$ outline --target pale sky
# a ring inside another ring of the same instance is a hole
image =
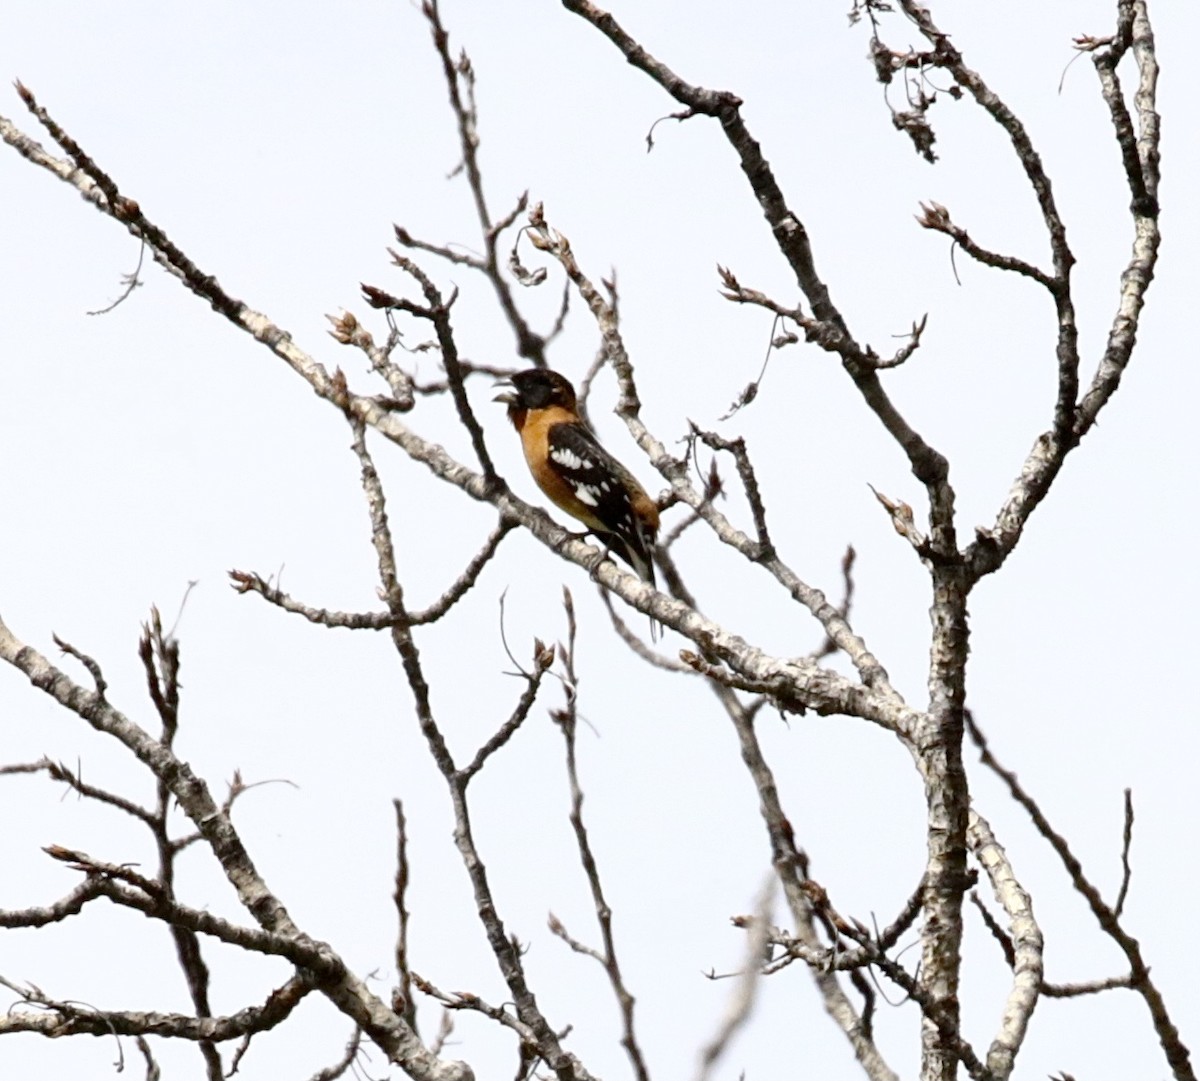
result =
[[[62,183],[1,147],[0,614],[17,635],[55,659],[54,632],[101,662],[118,709],[154,728],[135,642],[152,603],[179,626],[184,692],[179,752],[222,796],[228,779],[289,779],[243,795],[233,816],[261,872],[298,922],[388,997],[394,941],[392,798],[404,799],[411,833],[413,967],[440,987],[506,1000],[451,841],[448,798],[416,727],[408,688],[386,636],[321,629],[228,588],[229,568],[272,574],[309,605],[380,609],[366,513],[345,423],[276,359],[152,265],[128,301],[100,318],[139,256],[136,242]],[[647,155],[649,125],[679,107],[593,30],[552,2],[444,0],[443,19],[477,71],[482,167],[497,216],[527,188],[594,279],[617,271],[624,331],[651,430],[671,449],[694,421],[748,441],[782,555],[806,581],[837,597],[844,546],[859,550],[853,623],[913,705],[925,704],[929,578],[873,498],[868,483],[926,514],[921,487],[834,359],[810,345],[777,354],[756,403],[727,422],[717,420],[763,362],[770,317],[720,299],[717,264],[786,304],[797,290],[716,122],[661,123]],[[318,360],[375,393],[363,356],[331,340],[325,316],[351,309],[382,338],[385,323],[360,300],[359,283],[405,289],[387,254],[395,222],[427,241],[480,247],[447,99],[424,19],[410,3],[101,6],[9,0],[0,34],[0,83],[20,78],[144,212],[233,295],[267,314]],[[1002,762],[1018,772],[1110,901],[1119,887],[1122,789],[1132,786],[1137,817],[1127,920],[1192,1051],[1200,1041],[1192,901],[1200,800],[1194,781],[1197,712],[1186,690],[1197,644],[1195,347],[1187,333],[1195,314],[1199,108],[1191,75],[1200,10],[1152,3],[1162,73],[1164,249],[1128,377],[1033,519],[1014,557],[973,593],[968,700]],[[944,203],[978,242],[1047,266],[1049,249],[1032,194],[1000,129],[972,104],[941,95],[930,113],[941,161],[930,167],[895,130],[867,57],[867,27],[847,28],[847,3],[639,1],[611,8],[643,45],[693,83],[733,91],[813,242],[818,267],[858,336],[884,354],[928,311],[923,348],[885,383],[907,418],[950,458],[962,537],[990,521],[1054,404],[1053,309],[1041,289],[957,255],[912,220],[921,200]],[[588,578],[518,532],[452,618],[419,634],[439,718],[457,755],[467,756],[504,720],[521,690],[499,640],[499,596],[515,653],[565,633],[560,588],[570,586],[580,611],[580,757],[592,838],[614,909],[617,943],[653,1076],[690,1077],[733,987],[703,976],[739,967],[744,939],[728,918],[751,910],[770,852],[729,722],[702,684],[650,670],[616,641]],[[1072,245],[1085,381],[1102,350],[1132,234],[1118,152],[1089,59],[1070,66],[1072,36],[1112,33],[1114,1],[939,3],[931,9],[957,45],[1026,123],[1052,177]],[[561,739],[545,713],[562,694],[549,683],[531,720],[472,787],[474,818],[503,919],[520,940],[541,1008],[597,1077],[628,1077],[615,1006],[601,970],[546,931],[548,910],[588,943],[599,939],[569,827]],[[887,924],[918,882],[924,863],[922,788],[908,756],[886,732],[851,719],[763,715],[758,725],[800,844],[841,912]],[[189,1009],[166,928],[96,904],[64,925],[0,935],[0,975],[100,1009]],[[51,903],[80,878],[40,850],[58,843],[111,862],[154,862],[145,830],[38,777],[0,778],[0,909]],[[1116,991],[1092,1000],[1040,1003],[1015,1077],[1168,1077],[1141,998]],[[1046,940],[1047,978],[1066,983],[1125,971],[1047,846],[967,749],[973,793],[1030,892]],[[494,518],[377,440],[408,595],[416,607],[435,597],[481,544]],[[763,982],[757,1011],[715,1076],[762,1081],[861,1077],[799,965]],[[820,644],[821,628],[754,569],[696,529],[676,552],[707,613],[765,649],[796,656]],[[92,782],[149,802],[153,787],[124,752],[5,669],[0,672],[0,761],[64,760]],[[238,1073],[245,1078],[304,1078],[340,1056],[350,1022],[315,994],[278,1030],[256,1038]],[[480,364],[519,363],[489,287],[464,268],[417,256],[443,289],[462,288],[453,318],[462,355]],[[0,1075],[31,1081],[112,1074],[113,1039],[0,1040]],[[993,1036],[1010,980],[997,947],[969,909],[963,1000],[966,1034],[981,1052]],[[216,1012],[258,1004],[289,975],[287,965],[206,943]],[[485,1019],[458,1013],[452,1049],[485,1079],[513,1075],[512,1042]],[[487,380],[469,384],[499,469],[523,498],[542,503]],[[197,847],[183,863],[179,891],[186,902],[249,923],[212,858]],[[902,1077],[918,1070],[918,1009],[879,1003],[879,1048]],[[664,486],[613,416],[614,381],[602,376],[591,409],[603,439],[655,493]],[[578,301],[550,362],[577,380],[596,352],[596,328]],[[423,400],[408,422],[465,459],[470,449],[446,402]],[[539,330],[552,323],[563,280],[551,265],[548,284],[517,297]],[[203,1076],[195,1047],[156,1047],[166,1077]],[[0,111],[48,144],[11,90]],[[894,16],[884,38],[901,49],[914,35]],[[424,1003],[421,1032],[431,1037],[441,1010]],[[422,379],[438,375],[432,353],[416,359]],[[731,498],[726,511],[748,529],[745,505]],[[389,1075],[377,1052],[365,1072]]]

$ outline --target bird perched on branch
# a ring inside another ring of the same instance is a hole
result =
[[[538,486],[553,503],[582,523],[614,553],[631,566],[641,579],[655,586],[652,551],[659,525],[658,507],[630,472],[603,448],[578,413],[575,389],[565,377],[551,370],[534,368],[513,374],[506,382],[512,388],[493,399],[507,404],[507,415],[520,435],[526,462]]]

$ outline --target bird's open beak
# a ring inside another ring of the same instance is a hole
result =
[[[515,405],[518,399],[512,384],[508,378],[503,378],[496,381],[494,387],[507,388],[503,392],[494,396],[493,401],[503,403],[510,406]]]

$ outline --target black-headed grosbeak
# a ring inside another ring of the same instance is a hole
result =
[[[578,414],[576,395],[570,381],[555,371],[534,368],[513,374],[508,381],[512,389],[493,399],[506,404],[508,416],[521,437],[525,459],[538,486],[553,503],[586,526],[607,548],[628,563],[643,580],[655,586],[652,551],[660,521],[656,504],[629,471],[602,446]]]

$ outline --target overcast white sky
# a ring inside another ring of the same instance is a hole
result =
[[[315,606],[376,609],[374,560],[347,427],[278,361],[153,267],[129,302],[98,318],[138,259],[133,239],[4,147],[0,228],[0,613],[17,634],[52,656],[54,632],[102,661],[115,705],[153,726],[134,645],[152,603],[173,623],[184,593],[182,754],[208,781],[290,779],[245,795],[234,816],[262,872],[303,928],[333,945],[386,996],[394,941],[392,797],[405,799],[412,838],[413,966],[439,986],[505,999],[450,841],[448,801],[415,725],[407,687],[385,637],[322,630],[228,589],[228,568],[283,574],[284,587]],[[0,40],[0,82],[18,78],[203,269],[361,387],[370,386],[362,358],[326,336],[326,313],[365,312],[357,284],[406,287],[386,256],[394,221],[430,241],[478,244],[443,86],[420,11],[408,3],[93,5],[8,0]],[[1194,918],[1197,716],[1189,688],[1197,641],[1195,304],[1199,109],[1192,74],[1200,11],[1162,0],[1152,7],[1162,67],[1164,249],[1130,374],[1003,569],[973,595],[969,701],[1002,761],[1015,768],[1110,898],[1118,887],[1122,788],[1133,787],[1137,816],[1127,928],[1139,938],[1185,1041],[1200,1042]],[[857,334],[881,351],[928,311],[923,349],[886,382],[909,419],[951,459],[962,535],[991,520],[1035,435],[1050,422],[1054,376],[1051,306],[1033,285],[957,258],[912,220],[921,199],[944,203],[979,242],[1046,265],[1048,247],[1032,196],[1000,131],[972,105],[941,97],[931,113],[942,161],[932,168],[894,130],[846,0],[801,4],[639,0],[612,9],[649,49],[694,83],[732,90],[814,242],[818,267]],[[594,277],[618,271],[624,327],[652,430],[670,446],[691,419],[711,427],[762,362],[770,320],[718,297],[717,263],[786,303],[796,291],[730,150],[712,121],[660,125],[648,156],[646,129],[677,106],[585,24],[550,2],[445,0],[443,18],[477,69],[483,164],[495,212],[528,187]],[[738,966],[743,940],[727,919],[752,907],[770,852],[728,722],[702,686],[650,671],[615,642],[587,579],[520,534],[510,539],[455,618],[420,635],[439,717],[459,755],[469,753],[506,717],[519,691],[497,635],[501,591],[514,650],[563,634],[560,586],[570,585],[580,606],[581,758],[593,835],[652,1073],[687,1077],[731,990],[702,976]],[[719,430],[748,438],[782,553],[806,580],[836,595],[844,545],[859,549],[854,624],[914,705],[925,701],[927,577],[873,500],[867,483],[924,511],[919,484],[830,356],[800,345],[775,358],[759,401]],[[1061,78],[1073,35],[1111,32],[1113,1],[940,3],[932,10],[973,65],[1025,120],[1052,176],[1072,244],[1086,378],[1100,355],[1131,233],[1116,146],[1086,57]],[[474,785],[475,818],[503,917],[523,942],[540,1005],[598,1077],[628,1076],[604,975],[546,932],[548,909],[588,942],[598,937],[569,830],[560,740],[542,709]],[[800,843],[841,911],[887,923],[920,879],[924,849],[921,786],[903,750],[884,732],[849,720],[763,716],[761,729]],[[58,928],[0,935],[0,974],[100,1008],[189,1008],[165,929],[99,908]],[[40,852],[51,842],[152,867],[152,848],[127,820],[24,776],[0,782],[0,908],[50,903],[79,878]],[[1121,991],[1090,1002],[1042,1002],[1016,1076],[1167,1077],[1141,999]],[[1053,857],[970,754],[974,794],[1034,897],[1052,980],[1083,980],[1122,971]],[[761,1081],[859,1076],[799,967],[772,978],[720,1075]],[[491,512],[440,489],[394,448],[379,447],[410,598],[421,605],[440,592],[491,528]],[[0,673],[0,759],[79,762],[89,780],[149,800],[153,789],[121,752],[5,670]],[[709,614],[772,651],[801,654],[821,641],[816,624],[697,530],[677,551]],[[340,1055],[348,1022],[314,995],[291,1024],[256,1040],[239,1071],[247,1078],[305,1077]],[[30,1080],[110,1075],[114,1041],[21,1037],[0,1042],[0,1075]],[[454,314],[461,350],[476,363],[517,362],[488,288],[431,257],[421,261],[443,286],[464,290]],[[968,1037],[984,1049],[998,1021],[1008,978],[993,942],[971,919],[963,998]],[[260,1002],[288,970],[210,945],[214,1008],[223,1014]],[[453,1039],[482,1079],[512,1075],[511,1044],[480,1020],[460,1014]],[[501,471],[524,497],[537,498],[501,411],[483,380],[471,386]],[[880,1049],[905,1077],[917,1070],[917,1009],[880,1005]],[[179,889],[189,903],[239,917],[232,891],[198,848],[186,861]],[[576,379],[595,353],[595,327],[577,308],[551,362]],[[603,437],[650,486],[652,472],[609,411],[614,385],[603,378],[592,409]],[[468,446],[442,403],[423,402],[410,421],[455,452]],[[200,1057],[192,1047],[161,1050],[167,1077],[201,1077]],[[561,282],[520,296],[538,327],[551,322]],[[12,92],[0,112],[33,127]],[[884,25],[898,47],[912,38],[895,18]]]

